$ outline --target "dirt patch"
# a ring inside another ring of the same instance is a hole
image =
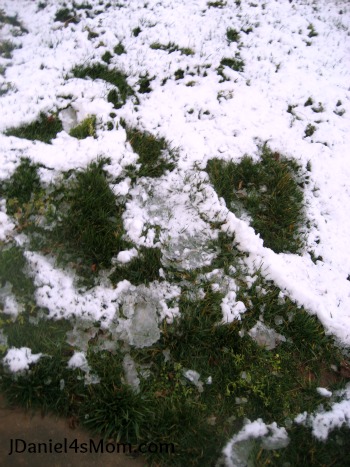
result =
[[[96,447],[102,447],[102,441],[98,438],[93,438],[85,431],[79,428],[72,428],[72,424],[67,420],[50,415],[43,416],[38,413],[27,412],[22,409],[9,407],[4,398],[0,395],[0,465],[8,467],[26,466],[45,467],[58,467],[62,466],[67,467],[77,466],[82,467],[94,466],[99,467],[143,467],[147,465],[143,458],[138,457],[134,458],[121,452],[122,446],[115,446],[114,453],[112,444],[104,443],[103,448],[111,452],[94,452]]]

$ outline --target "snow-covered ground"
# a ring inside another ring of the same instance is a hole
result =
[[[8,16],[16,14],[29,33],[13,38],[10,25],[4,25],[0,31],[0,40],[9,39],[21,46],[12,52],[12,59],[1,58],[0,63],[6,70],[0,81],[3,88],[10,82],[10,90],[0,98],[0,131],[31,122],[42,112],[61,111],[70,103],[79,121],[94,113],[99,123],[96,139],[77,140],[63,130],[50,145],[0,134],[0,179],[11,176],[23,156],[46,166],[40,170],[42,183],[51,183],[64,170],[83,167],[102,154],[113,161],[105,168],[116,178],[124,167],[137,161],[122,126],[110,132],[102,129],[113,111],[115,124],[122,118],[130,125],[164,138],[178,151],[177,169],[159,178],[141,180],[135,187],[126,179],[115,190],[130,195],[124,216],[124,225],[131,240],[137,245],[154,246],[157,240],[151,227],[145,235],[145,225],[160,226],[170,252],[186,269],[210,264],[211,256],[205,247],[216,234],[209,222],[222,221],[222,230],[234,233],[239,249],[247,253],[246,265],[251,276],[261,264],[262,272],[288,296],[320,319],[326,330],[348,346],[350,342],[350,163],[350,3],[346,0],[269,0],[253,2],[227,0],[222,8],[209,7],[206,0],[148,0],[119,0],[93,18],[87,18],[83,10],[77,10],[80,20],[78,24],[54,22],[56,11],[63,5],[63,1],[47,0],[45,8],[38,10],[38,2],[27,0],[2,0],[1,6]],[[247,223],[230,212],[211,186],[204,168],[210,158],[239,161],[245,154],[258,158],[258,145],[265,142],[273,150],[295,160],[304,168],[311,163],[310,182],[304,189],[307,216],[311,223],[303,254],[277,254],[264,246],[261,238]],[[30,264],[37,289],[38,305],[47,307],[52,317],[83,313],[108,325],[114,318],[114,302],[127,303],[134,287],[125,280],[112,290],[105,283],[83,294],[75,290],[73,278],[56,268],[50,260],[29,250],[25,255]],[[73,78],[69,73],[75,65],[101,63],[101,56],[120,42],[124,44],[126,54],[112,56],[111,65],[126,73],[129,85],[137,91],[140,75],[152,77],[150,93],[138,95],[140,102],[137,106],[132,96],[118,111],[106,100],[112,86],[104,81]],[[178,307],[168,305],[180,292],[179,287],[163,282],[147,292],[156,305],[158,316],[170,320],[178,314]],[[222,58],[233,58],[237,52],[245,63],[244,71],[224,70],[229,80],[223,82],[217,71]],[[9,218],[2,202],[0,216],[0,240],[16,237],[14,220]],[[191,55],[152,49],[150,44],[171,42],[195,52]],[[138,320],[135,313],[132,322],[121,327],[118,337],[128,335],[131,344],[138,341],[131,327]],[[225,34],[228,28],[239,30],[241,40],[229,43]],[[151,343],[159,337],[155,318],[150,315]],[[312,136],[304,136],[307,125],[314,125],[316,130]],[[184,71],[183,79],[174,79],[178,68]],[[258,431],[267,432],[267,426],[257,421]],[[313,263],[310,250],[323,259]],[[99,8],[97,1],[91,0],[93,11]],[[89,31],[97,33],[98,37],[88,39]],[[309,97],[315,103],[311,106],[304,106]],[[132,32],[137,26],[142,30],[137,36]]]

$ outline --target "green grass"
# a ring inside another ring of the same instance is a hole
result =
[[[21,33],[28,33],[28,31],[24,28],[22,24],[18,19],[17,13],[15,16],[6,15],[4,11],[0,9],[0,30],[2,27],[2,25],[6,24],[10,25],[14,27],[18,27],[20,29]]]
[[[22,158],[20,163],[10,178],[6,181],[2,182],[1,187],[1,192],[7,200],[7,211],[9,214],[13,214],[24,207],[24,205],[30,201],[32,194],[40,191],[41,187],[40,180],[38,174],[38,165],[33,164],[28,158]]]
[[[79,19],[74,11],[68,8],[62,8],[58,10],[57,9],[54,20],[55,21],[67,23],[68,22],[76,24],[79,23]]]
[[[200,279],[205,295],[202,299],[190,298],[199,276],[194,272],[182,271],[183,278],[187,275],[179,303],[181,317],[170,325],[163,323],[160,340],[147,348],[131,348],[129,351],[136,364],[148,367],[149,377],[141,377],[140,393],[136,393],[123,382],[123,355],[115,341],[115,351],[96,351],[99,345],[112,337],[112,330],[99,328],[99,323],[93,323],[97,333],[89,341],[87,356],[91,372],[100,378],[100,384],[84,384],[84,373],[80,370],[71,370],[66,367],[74,349],[67,342],[66,333],[76,323],[42,319],[35,325],[31,322],[38,310],[27,308],[20,321],[3,323],[9,346],[29,346],[34,353],[43,352],[51,357],[44,357],[25,374],[14,377],[1,369],[0,389],[12,401],[28,407],[36,407],[73,417],[99,436],[133,443],[174,443],[175,453],[147,453],[149,464],[167,467],[189,465],[215,465],[227,440],[242,427],[244,419],[262,418],[266,424],[276,421],[282,427],[287,417],[291,419],[305,410],[311,413],[321,403],[328,403],[316,392],[317,387],[326,385],[331,391],[344,386],[345,382],[336,372],[330,379],[330,365],[338,365],[343,356],[317,320],[287,298],[281,300],[280,290],[257,273],[252,287],[246,286],[238,267],[236,279],[240,287],[237,298],[245,303],[247,310],[240,321],[217,326],[222,317],[221,304],[224,294],[212,291],[210,280]],[[349,438],[349,429],[338,430],[327,443],[320,443],[311,437],[310,430],[294,424],[287,430],[291,440],[290,445],[278,451],[264,451],[258,441],[251,455],[254,465],[279,465],[281,459],[294,465],[330,466],[332,461],[344,458],[344,449]],[[262,316],[266,324],[285,336],[287,340],[271,351],[259,346],[246,333]],[[217,243],[219,254],[212,267],[221,268],[229,274],[229,265],[238,264],[234,240],[221,234]],[[8,253],[9,257],[18,259],[12,273],[5,265],[0,275],[7,274],[6,280],[11,280],[19,267],[23,270],[24,260],[19,251]],[[186,369],[197,371],[203,384],[202,393],[183,376]],[[31,289],[31,282],[24,282],[19,288]],[[247,403],[237,403],[237,398],[245,398]],[[166,361],[163,351],[169,352],[170,359]],[[208,377],[212,378],[212,384],[205,384]],[[23,275],[21,281],[29,280]],[[322,464],[324,458],[329,463]]]
[[[243,72],[244,70],[244,61],[242,60],[238,57],[234,58],[223,58],[220,62],[220,67],[218,68],[228,67],[235,71],[239,72]]]
[[[34,301],[34,294],[35,288],[32,280],[25,274],[26,260],[23,254],[23,250],[17,246],[11,245],[7,248],[0,247],[0,286],[4,286],[6,282],[10,283],[12,286],[12,291],[18,299],[28,307],[31,308]]]
[[[38,140],[50,144],[52,139],[54,139],[59,132],[63,130],[62,124],[55,114],[48,115],[43,113],[41,113],[38,119],[32,123],[26,124],[16,128],[10,128],[4,133],[9,136],[15,136],[21,138],[32,140]]]
[[[140,27],[137,27],[133,29],[132,32],[134,37],[138,37],[138,36],[142,31]]]
[[[150,78],[147,72],[145,75],[141,75],[139,81],[138,80],[139,88],[138,92],[142,94],[149,93],[152,91],[151,85],[151,81],[155,79],[155,77]]]
[[[132,127],[125,126],[127,138],[133,149],[139,156],[139,161],[141,164],[138,174],[139,176],[156,177],[160,177],[168,170],[173,170],[175,166],[173,162],[169,161],[164,155],[164,153],[168,152],[171,158],[174,155],[172,150],[169,150],[168,144],[164,138],[157,139],[149,133],[140,131]]]
[[[84,79],[88,77],[94,80],[97,79],[101,79],[117,87],[118,90],[111,90],[108,95],[108,101],[113,103],[116,109],[121,107],[125,104],[127,97],[134,95],[132,88],[127,84],[127,76],[121,71],[114,69],[109,69],[108,66],[101,64],[96,64],[87,67],[83,66],[78,66],[73,69],[72,72],[75,77]]]
[[[229,43],[234,42],[239,42],[240,38],[240,35],[238,31],[234,29],[230,28],[226,30],[226,36]]]
[[[297,178],[300,169],[295,162],[289,161],[278,154],[271,151],[265,146],[262,150],[261,159],[257,164],[250,157],[246,156],[238,163],[226,163],[218,159],[213,159],[209,161],[206,168],[211,182],[220,197],[223,197],[228,208],[239,215],[246,211],[252,217],[252,226],[263,238],[265,246],[272,249],[276,252],[288,252],[295,253],[299,252],[303,245],[302,229],[304,222],[304,208],[303,193]]]
[[[109,277],[113,284],[116,284],[120,281],[126,279],[135,285],[146,284],[159,279],[159,269],[162,268],[161,257],[161,251],[157,248],[147,248],[143,247],[139,249],[139,255],[130,262],[125,265],[120,265],[113,268],[113,271]]]
[[[207,5],[210,9],[210,7],[218,8],[220,9],[226,6],[228,2],[219,0],[220,1],[208,2],[207,1]]]
[[[102,55],[101,59],[108,65],[110,62],[113,56],[109,51],[107,51]]]
[[[78,139],[84,139],[88,137],[96,137],[96,116],[92,115],[83,120],[80,124],[73,128],[69,131],[70,136],[74,137]]]
[[[92,5],[88,3],[84,3],[78,4],[74,2],[73,3],[74,8],[78,10],[82,9],[87,10],[92,10]]]
[[[310,38],[319,36],[318,35],[318,33],[316,32],[314,27],[313,24],[310,23],[307,28],[309,30],[308,37]]]
[[[169,54],[178,51],[182,54],[180,55],[185,55],[189,56],[190,55],[194,55],[194,51],[190,48],[183,48],[179,47],[176,43],[170,42],[167,44],[162,44],[158,42],[157,42],[150,44],[150,48],[156,50],[168,51]]]
[[[179,80],[184,78],[185,74],[184,75],[184,70],[180,69],[176,70],[174,74],[175,80]]]
[[[6,15],[4,11],[2,10],[0,10],[0,24],[11,24],[9,25],[21,27],[21,23],[19,22],[17,18],[18,18],[17,15],[12,16]]]
[[[19,47],[11,41],[9,40],[3,40],[5,41],[0,41],[0,57],[7,59],[13,58],[12,57],[12,51]]]
[[[304,136],[307,137],[309,137],[313,135],[317,129],[314,125],[310,124],[308,124],[304,132]]]
[[[63,248],[63,251],[67,251],[71,257],[79,258],[83,266],[96,268],[109,266],[112,258],[123,246],[122,236],[124,232],[121,216],[124,207],[117,205],[113,192],[110,187],[103,166],[104,160],[91,163],[85,170],[76,173],[71,179],[65,190],[64,202],[59,208],[59,216],[60,220],[55,231],[55,236]]]
[[[126,53],[126,51],[122,43],[120,42],[113,48],[115,49],[113,49],[115,53],[119,56]]]

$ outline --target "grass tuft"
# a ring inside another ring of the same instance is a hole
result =
[[[70,136],[74,137],[78,139],[84,139],[88,137],[96,137],[96,116],[92,115],[83,120],[80,124],[73,128],[69,131]]]
[[[244,157],[240,163],[226,162],[216,159],[210,160],[206,168],[211,181],[219,196],[224,198],[229,209],[239,214],[246,210],[252,218],[252,226],[260,233],[266,247],[270,248],[277,252],[288,252],[297,253],[302,247],[303,243],[301,230],[304,223],[303,194],[296,178],[300,169],[296,163],[285,159],[264,146],[260,162],[256,163],[248,156]]]
[[[109,64],[113,56],[109,51],[107,51],[102,55],[101,59],[107,64]]]
[[[113,48],[115,49],[113,49],[115,53],[119,56],[126,53],[126,51],[122,43],[120,42]]]
[[[207,5],[210,9],[210,7],[219,8],[219,9],[224,8],[227,4],[227,2],[226,1],[218,0],[220,1],[207,2]]]
[[[317,129],[314,125],[310,124],[309,123],[306,127],[305,131],[304,132],[305,137],[309,137],[313,135]]]
[[[54,235],[71,257],[79,258],[82,263],[93,268],[109,266],[112,258],[121,248],[123,243],[121,238],[124,232],[121,216],[123,208],[116,204],[115,196],[109,185],[103,166],[106,161],[100,160],[90,164],[86,169],[77,173],[68,186],[64,204],[60,208],[61,219]]]
[[[38,140],[50,144],[52,139],[54,139],[59,132],[63,130],[62,124],[55,114],[48,115],[41,113],[38,119],[32,123],[23,125],[17,128],[11,128],[4,133],[9,136],[14,136],[30,140]]]
[[[127,97],[134,95],[132,88],[127,84],[127,76],[119,70],[109,69],[106,65],[100,64],[96,64],[86,67],[82,66],[78,66],[73,69],[72,72],[75,77],[84,79],[88,77],[94,80],[97,79],[101,79],[117,87],[119,90],[111,90],[108,95],[108,101],[113,103],[116,109],[121,107],[125,104]]]
[[[229,28],[226,32],[226,36],[229,43],[234,42],[239,42],[240,38],[240,35],[238,31],[234,29]]]
[[[27,158],[22,158],[19,165],[8,181],[2,182],[1,191],[5,196],[7,200],[7,212],[10,214],[14,214],[17,210],[22,208],[24,204],[29,202],[32,195],[41,189],[40,179],[38,175],[38,166],[34,164]]]
[[[7,40],[3,40],[5,41],[0,41],[0,57],[7,59],[13,58],[12,57],[12,51],[19,47],[11,41]]]
[[[161,258],[161,251],[157,248],[147,248],[141,247],[139,250],[139,255],[129,263],[125,265],[120,265],[113,268],[113,272],[108,278],[115,284],[122,280],[127,280],[135,285],[146,284],[159,279],[159,271],[162,267]]]
[[[179,47],[176,43],[172,42],[170,42],[167,44],[162,44],[158,42],[157,42],[150,44],[150,48],[156,50],[168,51],[169,54],[178,51],[182,54],[180,55],[185,55],[189,56],[190,55],[194,55],[194,51],[190,48],[183,48]]]
[[[157,139],[154,136],[147,132],[142,132],[134,128],[126,127],[127,138],[133,149],[139,156],[139,160],[141,164],[141,167],[138,173],[139,176],[156,177],[162,176],[167,170],[172,171],[175,167],[174,163],[166,160],[164,153],[168,151],[172,155],[172,151],[169,151],[168,145],[164,138]]]
[[[76,15],[76,13],[68,8],[61,8],[56,12],[54,20],[55,21],[66,23],[72,23],[76,24],[79,23],[79,19]]]
[[[226,66],[230,68],[235,71],[239,72],[243,72],[244,70],[244,62],[239,58],[223,58],[220,62],[220,67],[222,68]]]

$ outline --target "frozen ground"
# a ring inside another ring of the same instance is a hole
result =
[[[124,167],[138,161],[121,126],[113,131],[103,130],[111,112],[116,112],[115,124],[122,118],[129,124],[167,139],[178,151],[177,169],[159,178],[144,179],[134,187],[127,179],[114,189],[129,196],[123,224],[135,245],[154,246],[158,243],[153,229],[145,226],[160,226],[162,246],[167,245],[166,255],[176,259],[184,269],[210,264],[211,256],[205,245],[218,234],[209,225],[216,220],[222,222],[222,230],[234,233],[239,249],[247,253],[246,268],[252,276],[261,264],[263,274],[277,284],[283,292],[320,319],[326,330],[348,346],[350,342],[350,280],[349,218],[350,198],[350,3],[344,0],[309,0],[249,2],[228,0],[222,8],[208,7],[206,0],[121,1],[89,19],[82,10],[77,10],[80,20],[78,24],[54,22],[55,13],[64,2],[48,0],[44,9],[38,10],[38,2],[23,0],[2,0],[2,7],[8,16],[17,14],[28,33],[13,38],[9,24],[0,29],[0,41],[10,39],[21,47],[13,51],[11,59],[0,58],[0,65],[6,69],[0,79],[1,89],[10,89],[0,99],[0,131],[34,121],[41,112],[61,111],[70,104],[78,122],[92,114],[96,115],[99,123],[96,139],[76,140],[63,130],[50,145],[0,134],[0,179],[6,179],[13,173],[22,156],[47,166],[41,170],[42,183],[49,183],[60,176],[61,171],[85,166],[101,154],[113,160],[107,169],[116,178]],[[257,158],[259,145],[265,142],[274,150],[297,161],[304,167],[311,163],[310,182],[304,189],[309,226],[306,245],[302,254],[277,254],[264,246],[262,240],[245,220],[238,219],[215,194],[204,169],[209,158],[239,161],[246,153]],[[149,345],[159,337],[158,322],[165,318],[170,322],[179,313],[174,301],[180,293],[179,287],[166,282],[141,289],[139,301],[129,298],[136,288],[125,280],[112,290],[104,283],[84,294],[74,288],[74,278],[56,268],[51,260],[29,250],[26,254],[35,281],[38,304],[47,307],[52,317],[86,314],[90,319],[103,320],[106,326],[115,319],[115,302],[124,303],[124,310],[133,310],[119,326],[116,336],[138,346]],[[119,43],[123,43],[126,53],[112,58],[110,64],[127,73],[129,85],[137,90],[140,76],[152,77],[150,94],[139,94],[139,106],[132,97],[117,111],[106,97],[111,85],[100,80],[83,80],[66,76],[75,65],[101,62],[101,56]],[[3,202],[0,214],[0,240],[15,238],[18,243],[25,243],[23,236],[17,236],[14,221],[8,217]],[[223,82],[217,71],[222,57],[234,57],[237,52],[245,63],[244,71],[224,70],[229,80]],[[139,338],[137,309],[146,308],[150,300],[152,305],[148,314],[148,336],[146,342]],[[150,44],[171,42],[193,51],[192,55],[152,49]],[[235,309],[234,283],[228,290],[233,315],[245,312],[240,305]],[[240,41],[229,43],[225,35],[228,27],[240,31]],[[257,421],[258,436],[277,429]],[[343,417],[350,417],[350,401],[343,401]],[[133,251],[120,255],[119,261],[126,261],[134,255]],[[304,135],[308,124],[316,128],[311,136]],[[175,79],[175,72],[180,69],[184,72],[182,79]],[[89,30],[100,36],[88,39]],[[323,258],[314,263],[309,255]],[[27,359],[35,357],[25,348]],[[310,97],[314,106],[304,106]],[[141,30],[137,36],[132,32],[138,26]],[[313,416],[315,431],[319,419]],[[95,11],[99,2],[91,0]]]

